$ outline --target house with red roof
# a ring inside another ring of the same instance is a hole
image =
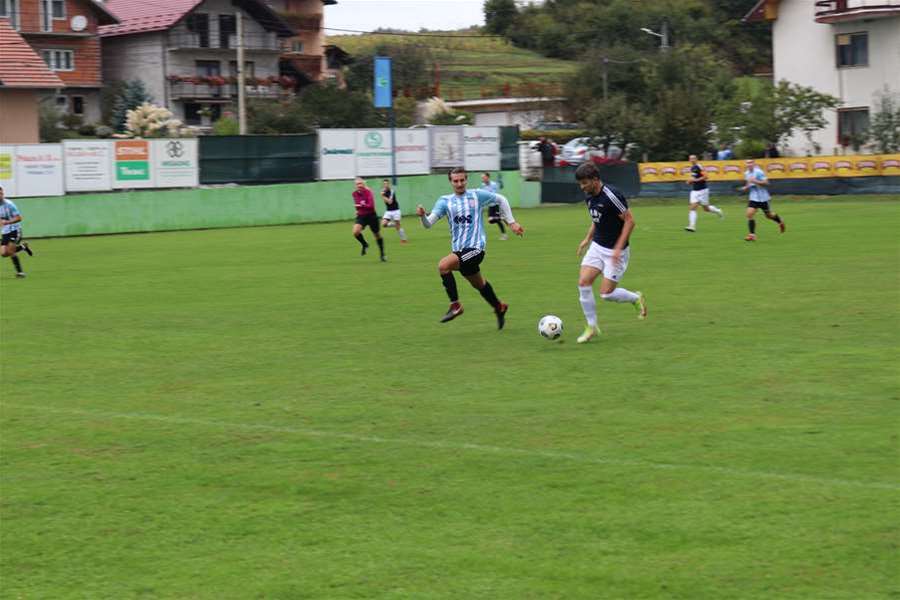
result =
[[[279,69],[282,41],[297,35],[291,25],[262,0],[106,0],[105,7],[118,17],[120,23],[100,28],[105,81],[141,79],[157,104],[166,107],[188,125],[206,125],[237,104],[237,15],[241,16],[244,34],[245,87],[248,98],[277,98],[292,92],[295,80],[281,76]]]
[[[0,144],[31,143],[39,143],[39,96],[47,92],[64,88],[65,84],[45,63],[42,59],[13,27],[9,18],[0,18],[0,101]]]
[[[0,0],[0,18],[6,17],[9,23],[38,54],[64,84],[53,96],[45,94],[42,99],[54,103],[61,112],[79,115],[86,122],[98,122],[101,116],[100,101],[100,90],[102,86],[100,45],[98,30],[99,26],[115,24],[117,20],[102,4],[93,0]]]
[[[337,50],[329,52],[329,47],[325,44],[324,21],[324,6],[337,4],[337,0],[266,0],[268,5],[272,8],[296,30],[296,36],[283,40],[280,64],[281,74],[297,79],[299,88],[306,84],[338,77],[330,67],[333,62],[340,59],[341,50],[331,46]]]

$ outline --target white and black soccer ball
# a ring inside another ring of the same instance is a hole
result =
[[[563,334],[563,323],[561,319],[554,315],[544,315],[539,321],[538,326],[538,330],[541,336],[550,340],[556,340]]]

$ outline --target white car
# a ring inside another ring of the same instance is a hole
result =
[[[597,157],[604,158],[605,154],[602,150],[590,144],[592,138],[588,137],[579,137],[571,140],[562,146],[560,153],[557,158],[560,162],[576,165],[582,163],[587,157]],[[614,159],[618,159],[622,157],[622,150],[617,146],[610,146],[608,158]]]

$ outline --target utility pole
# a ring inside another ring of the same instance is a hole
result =
[[[236,14],[237,59],[237,70],[238,106],[239,135],[246,135],[247,131],[246,114],[246,95],[244,72],[245,68],[244,53],[244,38],[242,18],[243,17],[239,9]]]
[[[603,97],[604,101],[608,100],[608,71],[609,57],[604,56],[602,60],[602,68],[603,90]]]
[[[661,47],[661,51],[665,52],[671,49],[669,42],[669,22],[667,18],[664,18],[662,22],[661,31],[662,42]]]

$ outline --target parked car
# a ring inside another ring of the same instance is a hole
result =
[[[622,151],[620,147],[613,145],[609,147],[608,157],[599,147],[591,144],[591,137],[579,137],[571,140],[562,146],[561,150],[557,158],[557,162],[562,165],[566,164],[573,165],[578,165],[585,161],[588,157],[593,158],[608,158],[614,160],[622,159]]]
[[[532,129],[542,131],[565,130],[571,130],[580,129],[583,127],[576,123],[559,122],[551,121],[540,121]]]

